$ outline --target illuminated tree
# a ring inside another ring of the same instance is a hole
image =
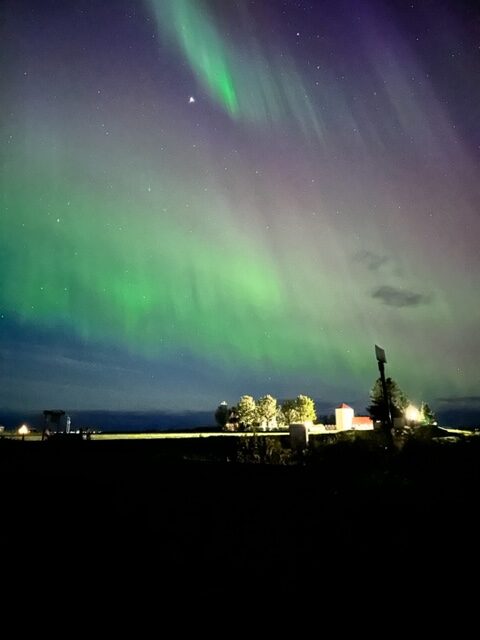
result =
[[[298,416],[299,422],[314,422],[316,419],[316,414],[314,402],[310,397],[303,395],[299,395],[295,400]]]
[[[436,421],[436,416],[427,403],[422,402],[420,409],[420,417],[421,423],[427,425],[433,425]]]
[[[288,425],[297,422],[306,422],[310,421],[313,422],[316,420],[316,415],[314,401],[306,395],[299,395],[295,400],[285,400],[281,407],[285,422]]]
[[[284,423],[288,425],[299,421],[298,413],[296,404],[296,400],[288,399],[283,402],[281,409],[283,415]]]
[[[256,421],[256,405],[255,401],[253,397],[248,395],[241,396],[241,398],[236,407],[235,411],[239,424],[245,428],[250,427],[254,425]]]
[[[276,413],[276,419],[277,427],[280,428],[284,428],[287,424],[286,419],[281,406],[277,404]]]
[[[392,414],[392,419],[402,417],[409,402],[407,396],[393,379],[389,377],[386,380],[387,392],[389,397]],[[381,380],[379,377],[370,391],[370,398],[371,404],[366,408],[373,420],[379,420],[383,421],[385,418],[385,407]]]
[[[258,400],[256,407],[256,415],[258,423],[267,427],[276,427],[277,400],[270,395],[266,395]]]

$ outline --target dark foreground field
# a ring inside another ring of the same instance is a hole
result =
[[[285,466],[228,462],[236,458],[234,439],[190,441],[118,441],[42,442],[0,441],[1,521],[0,539],[4,549],[13,548],[34,555],[47,555],[61,549],[67,554],[118,550],[120,564],[124,553],[138,553],[142,563],[155,563],[155,574],[164,581],[176,576],[205,577],[220,587],[235,578],[248,579],[255,590],[255,580],[264,577],[292,585],[306,580],[315,589],[328,590],[324,576],[354,568],[364,575],[374,567],[392,576],[399,572],[411,573],[410,580],[415,581],[447,564],[473,572],[477,562],[480,443],[475,440],[457,443],[414,443],[398,453],[364,443],[343,443],[319,448],[309,463]]]

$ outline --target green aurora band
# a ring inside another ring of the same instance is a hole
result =
[[[57,330],[67,328],[85,340],[122,345],[153,358],[183,350],[200,357],[209,354],[219,361],[234,362],[252,368],[284,367],[289,370],[316,367],[320,356],[345,361],[341,347],[327,340],[323,331],[307,343],[297,330],[296,303],[287,290],[278,266],[262,244],[249,237],[236,225],[228,204],[215,195],[216,206],[212,207],[212,194],[192,193],[190,213],[182,218],[171,213],[185,208],[173,197],[172,207],[165,208],[165,199],[171,198],[171,176],[157,176],[155,187],[146,189],[134,201],[131,185],[124,182],[130,167],[121,166],[106,185],[96,181],[87,162],[91,151],[80,141],[65,140],[59,147],[75,149],[69,158],[55,152],[44,155],[45,143],[31,133],[26,156],[14,150],[4,171],[3,208],[5,212],[0,247],[4,266],[17,277],[5,280],[0,292],[1,308],[13,308],[20,322]],[[92,188],[80,189],[76,176],[88,175]],[[170,194],[158,200],[153,192]],[[96,154],[103,154],[96,141]],[[328,276],[324,275],[324,286],[328,287]],[[140,176],[147,173],[136,167]],[[212,209],[220,213],[212,217]]]
[[[158,26],[160,33],[180,49],[199,82],[209,94],[233,119],[264,126],[277,124],[286,121],[295,122],[306,138],[314,133],[317,138],[323,138],[322,127],[306,87],[292,60],[286,55],[264,52],[254,38],[243,41],[241,46],[225,42],[207,7],[200,2],[189,0],[147,0]],[[238,10],[239,18],[248,24],[248,14],[233,5],[231,10]]]
[[[478,258],[471,246],[478,225],[472,159],[426,79],[416,94],[410,90],[410,76],[421,77],[422,68],[413,54],[403,60],[380,58],[369,36],[364,41],[377,91],[358,106],[342,86],[324,95],[321,85],[313,105],[308,93],[313,87],[285,48],[283,56],[245,29],[245,47],[226,37],[208,9],[211,3],[186,0],[152,0],[138,4],[149,12],[127,29],[132,41],[117,40],[112,54],[103,37],[111,31],[108,19],[97,34],[96,46],[82,58],[91,28],[87,21],[76,44],[66,62],[39,27],[39,48],[21,49],[28,38],[12,39],[1,63],[6,106],[2,129],[0,269],[0,317],[25,333],[43,330],[49,346],[83,342],[89,362],[109,349],[141,368],[152,363],[166,380],[168,367],[186,362],[185,397],[202,396],[201,380],[189,378],[189,363],[214,375],[221,393],[257,393],[248,387],[286,397],[304,393],[340,401],[364,397],[376,375],[373,344],[385,346],[393,375],[418,400],[444,394],[474,395],[479,369],[469,350],[480,320],[476,292]],[[208,96],[194,90],[196,104],[187,104],[193,77]],[[141,42],[142,55],[131,61],[130,52]],[[166,407],[172,390],[166,381],[163,401]],[[168,63],[159,68],[159,49],[164,52]],[[77,25],[68,12],[70,33],[76,33]],[[217,387],[204,402],[210,407]],[[450,364],[440,372],[441,356]],[[150,37],[153,14],[156,40]]]

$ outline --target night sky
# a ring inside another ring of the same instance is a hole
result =
[[[436,411],[480,410],[480,247],[480,6],[460,1],[310,0],[3,0],[0,9],[1,156],[0,183],[0,407],[21,410],[50,408],[149,411],[213,410],[222,399],[234,404],[242,394],[292,397],[305,392],[327,407],[346,401],[362,414],[377,373],[373,344],[385,347],[389,371],[413,401],[427,400]]]

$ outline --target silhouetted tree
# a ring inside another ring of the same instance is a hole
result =
[[[406,408],[409,402],[406,394],[402,391],[397,383],[390,377],[386,379],[387,392],[388,392],[392,414],[392,419],[403,416]],[[381,380],[379,377],[370,391],[370,398],[371,404],[366,408],[373,420],[385,420],[385,407]]]
[[[217,425],[224,429],[229,419],[231,411],[228,406],[226,402],[222,402],[216,410],[214,415]]]

